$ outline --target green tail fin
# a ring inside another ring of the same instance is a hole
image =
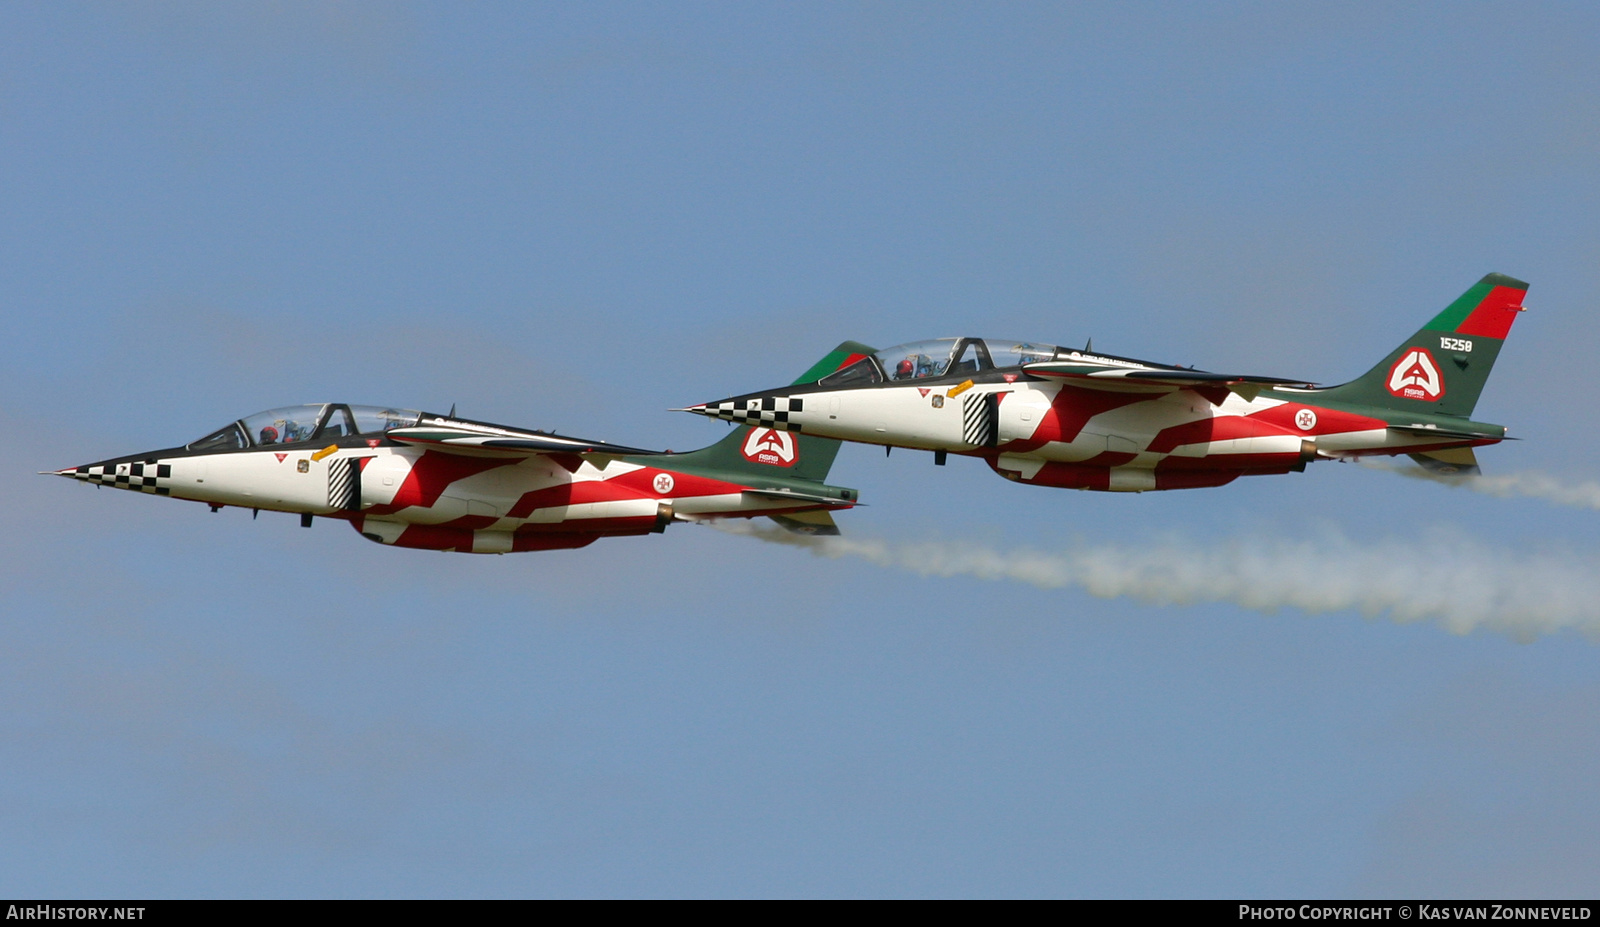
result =
[[[1329,400],[1464,417],[1470,417],[1512,323],[1520,311],[1528,284],[1505,275],[1489,273],[1362,377],[1342,385],[1320,389],[1317,393]]]
[[[711,446],[675,456],[674,464],[696,466],[735,473],[772,475],[824,482],[841,446],[840,441],[763,427],[739,427],[725,438]],[[811,383],[872,353],[876,350],[859,342],[845,341],[812,366],[794,384]]]
[[[842,343],[815,364],[790,385],[796,385],[813,383],[834,372],[859,361],[872,354],[876,353],[876,349],[856,341],[847,341]]]
[[[824,482],[840,447],[840,441],[760,426],[740,426],[718,443],[698,450],[676,454],[671,458],[673,467],[701,468],[729,473],[756,475]]]

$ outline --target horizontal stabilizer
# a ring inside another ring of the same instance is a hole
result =
[[[771,520],[788,530],[795,533],[814,536],[837,536],[841,533],[828,510],[817,510],[770,516]]]
[[[785,489],[745,489],[744,494],[770,499],[810,502],[841,507],[850,507],[861,504],[839,498],[823,495],[792,491]]]
[[[1426,470],[1436,474],[1454,476],[1476,476],[1481,474],[1473,448],[1451,448],[1408,455]]]
[[[1425,424],[1393,425],[1388,426],[1390,430],[1401,432],[1410,435],[1426,436],[1454,440],[1488,440],[1492,441],[1515,440],[1506,436],[1503,429],[1498,433],[1439,428],[1433,425]]]

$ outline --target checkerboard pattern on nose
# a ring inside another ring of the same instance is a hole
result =
[[[801,432],[801,423],[788,421],[790,414],[803,412],[803,397],[766,397],[758,399],[727,401],[705,406],[706,414],[724,420],[774,428],[778,430]]]
[[[150,460],[141,462],[129,462],[92,466],[79,466],[72,474],[76,479],[155,494],[168,495],[171,489],[162,483],[171,477],[171,465]]]

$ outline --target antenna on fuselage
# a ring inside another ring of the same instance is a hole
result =
[[[456,415],[456,403],[453,402],[447,417],[453,419]]]
[[[1086,342],[1085,348],[1082,350],[1086,353],[1092,353],[1092,338],[1088,338]]]

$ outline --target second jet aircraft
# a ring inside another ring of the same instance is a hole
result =
[[[686,409],[701,415],[828,438],[934,451],[937,464],[949,453],[981,457],[1000,475],[1023,483],[1088,490],[1141,491],[1220,486],[1241,476],[1301,471],[1310,460],[1407,454],[1428,468],[1451,473],[1477,473],[1474,448],[1504,441],[1506,428],[1470,419],[1474,406],[1524,299],[1527,283],[1490,273],[1364,375],[1344,385],[1319,388],[1307,382],[1270,377],[1221,374],[1032,342],[955,337],[912,343],[881,351],[846,341],[794,386],[738,396]]]

